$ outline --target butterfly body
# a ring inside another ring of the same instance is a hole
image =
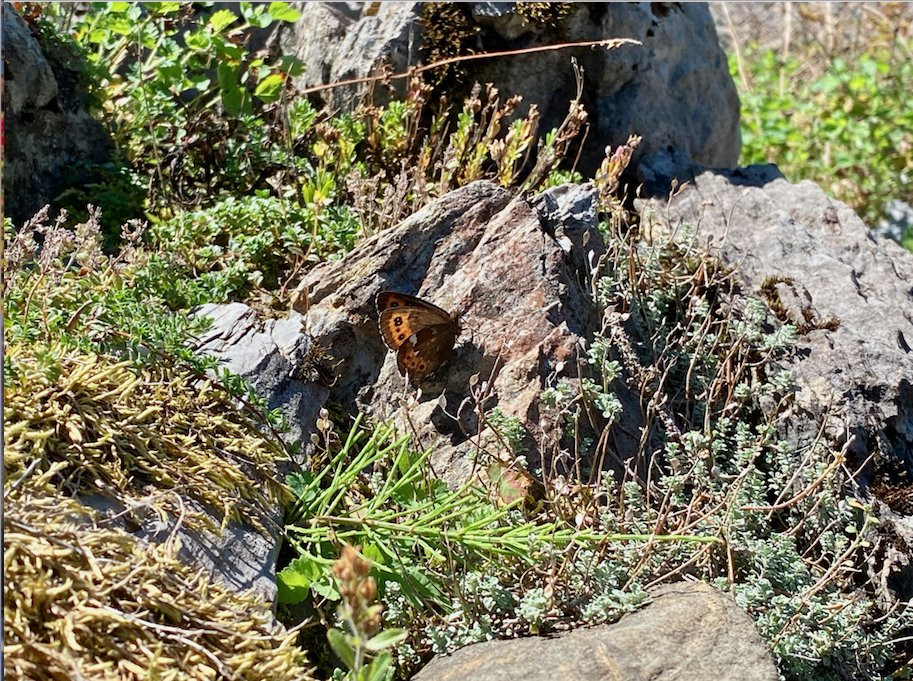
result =
[[[387,346],[397,352],[397,367],[402,375],[408,375],[411,380],[420,380],[438,368],[450,355],[461,330],[458,318],[439,307],[414,296],[391,291],[382,291],[376,297],[380,333]]]

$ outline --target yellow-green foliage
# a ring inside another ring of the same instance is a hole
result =
[[[820,184],[828,193],[851,206],[870,226],[876,226],[884,214],[884,203],[890,199],[913,202],[910,177],[913,172],[913,109],[908,102],[909,83],[913,77],[913,61],[909,57],[913,40],[900,38],[882,43],[874,43],[863,52],[837,54],[815,69],[809,55],[785,56],[773,50],[745,49],[740,59],[730,58],[730,69],[740,90],[743,164],[774,162],[792,183],[807,178]],[[901,236],[908,248],[913,248],[913,229]]]
[[[287,681],[312,679],[303,652],[294,643],[295,636],[277,628],[265,604],[210,582],[205,575],[174,560],[166,545],[146,545],[121,530],[100,528],[82,505],[51,490],[48,476],[38,476],[4,500],[4,677],[11,679],[161,680],[182,679],[266,679]]]
[[[285,455],[277,444],[262,437],[224,391],[187,373],[155,367],[138,370],[125,361],[117,362],[101,356],[65,354],[50,368],[39,361],[35,348],[13,345],[6,350],[14,374],[7,378],[4,417],[4,471],[7,480],[15,480],[31,467],[42,472],[54,466],[56,485],[72,493],[102,493],[115,496],[125,502],[148,497],[147,484],[158,490],[176,490],[223,515],[223,524],[240,516],[243,509],[275,508],[285,496],[284,487],[271,479],[276,461]],[[173,503],[173,495],[163,493],[155,507]],[[254,519],[257,513],[244,513]]]
[[[574,3],[548,2],[517,2],[515,12],[532,23],[539,24],[550,28],[554,28],[565,18],[575,11]]]

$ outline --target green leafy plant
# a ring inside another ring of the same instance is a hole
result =
[[[913,76],[913,62],[908,58],[913,44],[909,39],[898,38],[891,44],[873,47],[861,54],[831,59],[821,73],[811,79],[800,75],[809,68],[805,60],[797,57],[783,59],[773,50],[757,51],[747,50],[740,61],[733,57],[730,62],[731,71],[739,86],[742,105],[742,158],[744,163],[775,162],[790,180],[809,179],[816,181],[831,194],[852,206],[869,225],[874,226],[883,213],[885,200],[893,198],[913,203],[910,179],[913,173],[913,114],[906,104],[907,86]],[[746,81],[741,78],[740,63],[745,68]]]
[[[193,7],[177,2],[147,3],[91,3],[88,13],[74,15],[60,8],[61,22],[66,22],[76,43],[85,50],[104,114],[117,142],[141,177],[150,178],[149,196],[155,208],[177,199],[196,204],[221,189],[251,187],[270,164],[273,145],[267,144],[271,131],[263,114],[282,99],[288,76],[300,73],[301,63],[289,57],[268,64],[262,57],[248,54],[242,37],[253,28],[265,28],[277,21],[295,22],[299,13],[286,3],[239,3],[237,12],[224,8],[206,15],[196,15]]]
[[[460,644],[504,634],[512,628],[522,603],[529,614],[533,601],[524,600],[520,586],[502,587],[518,572],[564,562],[566,553],[588,556],[584,562],[594,562],[597,548],[629,544],[632,557],[641,542],[714,544],[716,538],[703,535],[663,535],[647,530],[632,534],[605,532],[601,528],[577,527],[553,516],[527,517],[521,510],[523,498],[500,504],[497,492],[472,481],[453,490],[428,474],[428,452],[417,454],[408,447],[408,437],[396,437],[390,426],[378,426],[368,437],[357,420],[343,442],[338,442],[326,412],[317,420],[327,458],[318,455],[308,472],[291,476],[288,481],[297,498],[285,532],[297,556],[278,575],[280,603],[336,601],[342,597],[333,574],[334,555],[340,543],[362,546],[390,623],[407,628],[418,616],[426,621],[425,632],[416,631],[397,656],[397,663],[406,669],[431,650],[452,650]],[[591,621],[604,621],[645,600],[619,581],[605,587],[618,591],[615,602],[592,606]],[[569,588],[566,607],[577,610],[600,595],[582,578]],[[496,617],[487,600],[500,589],[503,593],[503,610]],[[530,615],[529,628],[541,628],[544,617]],[[580,576],[592,569],[579,563]]]
[[[357,227],[353,214],[342,209],[322,210],[319,215],[307,207],[292,201],[266,196],[252,196],[239,198],[228,197],[207,208],[182,213],[151,228],[150,241],[158,253],[137,276],[144,287],[155,288],[174,308],[185,308],[206,302],[219,302],[242,297],[254,287],[275,290],[309,258],[351,247]]]
[[[332,570],[341,599],[337,617],[348,627],[348,634],[332,627],[327,633],[328,641],[336,654],[350,670],[346,678],[356,681],[380,681],[385,680],[393,658],[387,649],[405,640],[407,634],[399,629],[388,629],[380,632],[382,605],[372,603],[378,594],[374,579],[368,574],[371,564],[360,555],[358,549],[344,544],[341,557],[333,564]],[[369,655],[374,657],[368,661]]]

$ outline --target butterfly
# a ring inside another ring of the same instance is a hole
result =
[[[407,375],[412,380],[420,380],[431,373],[447,360],[461,331],[460,324],[457,317],[428,302],[413,296],[391,291],[381,291],[376,298],[380,333],[387,346],[397,352],[397,367],[402,375]]]

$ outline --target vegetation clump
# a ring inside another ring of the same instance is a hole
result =
[[[63,198],[91,205],[92,191],[143,197],[146,223],[120,220],[112,232],[94,205],[81,206],[74,220],[45,211],[17,229],[5,222],[5,529],[7,672],[28,679],[44,672],[91,678],[190,677],[310,678],[299,642],[332,678],[404,678],[432,655],[485,639],[536,634],[613,620],[649,601],[652,586],[682,578],[702,579],[730,593],[756,621],[786,679],[865,678],[904,673],[893,646],[913,627],[909,610],[881,611],[862,575],[876,523],[871,505],[857,499],[844,452],[821,439],[798,451],[778,436],[778,425],[793,406],[793,383],[785,365],[798,335],[830,320],[790,320],[771,280],[759,299],[740,289],[731,272],[696,246],[685,224],[673,233],[647,215],[632,216],[624,174],[640,139],[609,149],[596,178],[606,252],[591,264],[591,293],[602,322],[583,350],[575,380],[552,375],[540,396],[544,415],[564,425],[565,435],[540,471],[524,466],[522,423],[495,407],[479,409],[479,428],[492,428],[504,450],[498,459],[473,461],[485,474],[452,490],[430,472],[428,451],[415,451],[408,436],[360,417],[337,432],[328,412],[320,413],[313,453],[305,469],[280,482],[274,475],[289,452],[279,437],[283,421],[246,383],[192,350],[206,326],[190,312],[201,303],[268,299],[274,309],[286,309],[295,286],[315,263],[337,257],[447,192],[483,178],[528,193],[580,177],[568,161],[587,124],[580,89],[561,127],[542,133],[537,110],[491,86],[471,85],[461,105],[434,107],[431,86],[413,78],[404,99],[333,116],[293,93],[296,59],[249,54],[244,32],[298,18],[287,3],[241,3],[236,12],[166,2],[45,8],[85,55],[98,109],[129,165],[109,187],[86,187]],[[871,175],[890,184],[911,169],[903,117],[872,87],[897,90],[883,55],[873,54],[861,80],[844,66],[824,74],[807,99],[834,110],[822,118],[796,101],[747,99],[746,153],[754,160],[765,149],[801,169],[817,158],[864,213],[878,195],[858,170],[888,157]],[[150,547],[109,526],[75,499],[96,493],[115,498],[129,513],[146,510],[193,525],[206,522],[196,505],[229,522],[242,519],[272,533],[259,511],[287,504],[288,558],[277,579],[284,617],[304,607],[311,616],[298,631],[278,635],[267,612],[178,565],[172,541]],[[429,2],[422,11],[437,58],[471,53],[478,33],[461,7]],[[519,3],[519,14],[550,25],[573,11],[572,3]],[[799,67],[764,59],[753,62],[756,84]],[[640,445],[627,461],[613,460],[612,444],[625,428]],[[824,146],[796,156],[796,138]]]
[[[899,36],[860,52],[834,55],[825,61],[802,55],[785,55],[773,49],[746,48],[740,59],[730,58],[730,70],[739,87],[742,106],[742,164],[774,162],[791,182],[807,178],[818,183],[831,195],[851,206],[870,227],[877,227],[884,214],[887,198],[913,204],[910,178],[913,174],[913,117],[909,107],[897,106],[906,99],[907,86],[913,76],[912,39]],[[908,228],[899,238],[908,250],[913,250],[913,229]]]
[[[21,679],[82,678],[139,681],[152,677],[164,679],[267,678],[285,681],[309,681],[314,678],[302,650],[295,643],[296,633],[277,628],[267,604],[210,581],[207,576],[175,559],[172,544],[148,545],[122,530],[104,525],[84,506],[52,489],[55,485],[50,472],[36,476],[20,488],[6,485],[4,503],[4,677]]]
[[[177,513],[170,490],[177,490],[223,517],[223,525],[242,516],[256,523],[263,509],[273,508],[287,498],[287,491],[275,477],[275,465],[287,455],[279,445],[256,430],[252,421],[234,407],[231,395],[207,381],[199,381],[194,375],[151,367],[138,371],[127,361],[115,362],[100,356],[65,353],[52,365],[42,365],[35,348],[11,347],[6,355],[13,373],[5,387],[4,434],[4,472],[6,480],[17,480],[38,471],[53,470],[55,483],[72,495],[101,494],[115,497],[127,507],[141,505]],[[199,523],[203,515],[188,508],[188,521]],[[150,498],[149,485],[159,492]],[[59,353],[52,348],[45,353],[51,356]]]

